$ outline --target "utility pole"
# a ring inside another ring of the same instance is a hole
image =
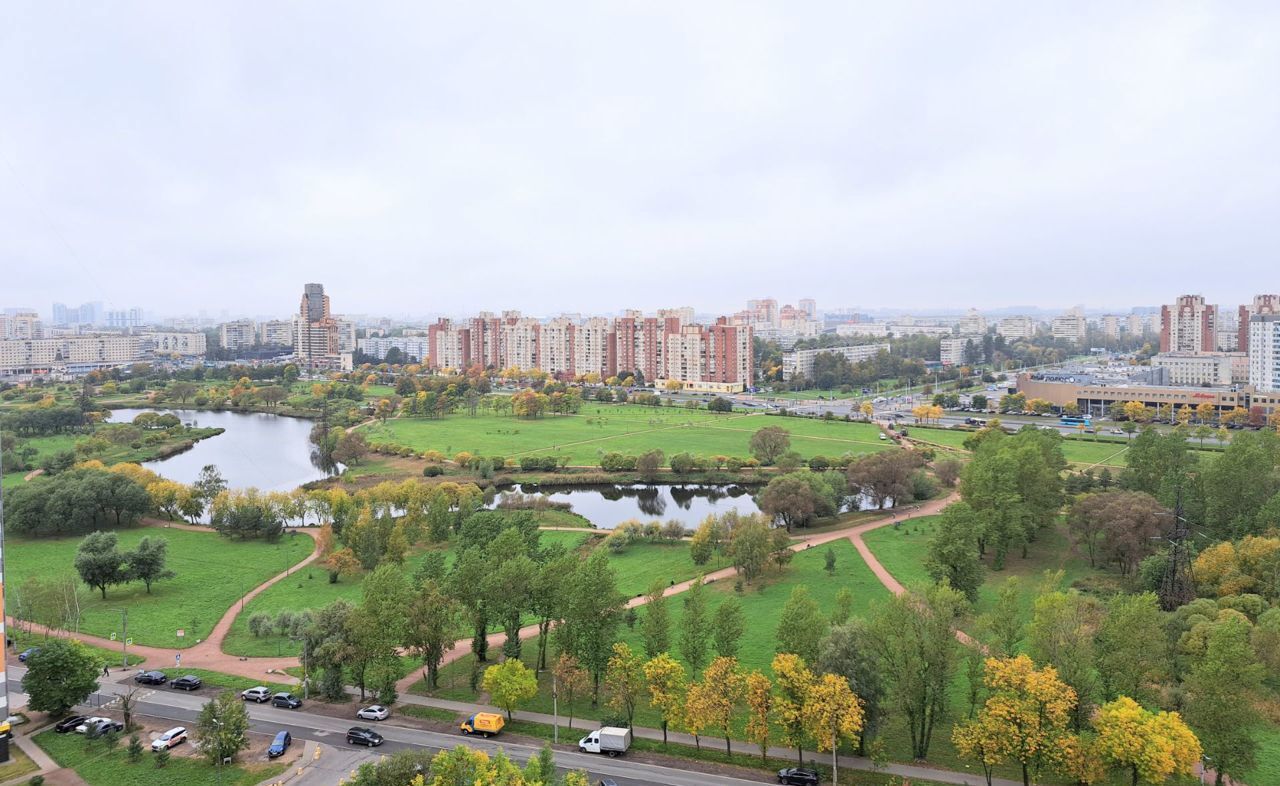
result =
[[[116,608],[111,610],[120,612],[122,616],[122,634],[121,638],[122,656],[122,668],[128,668],[127,651],[128,638],[127,631],[127,609],[123,608]]]
[[[5,625],[3,589],[3,495],[2,484],[0,484],[0,635],[4,640],[4,645],[0,650],[0,676],[7,674],[8,635]],[[9,715],[9,708],[7,690],[7,678],[0,687],[0,733],[0,763],[8,762],[10,758],[9,749],[10,727],[6,719]],[[0,477],[4,469],[0,466]]]
[[[558,688],[555,671],[553,669],[553,684],[552,688],[553,702],[553,742],[558,745]]]

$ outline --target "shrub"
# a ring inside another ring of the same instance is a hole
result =
[[[166,749],[161,750],[156,752],[154,759],[156,768],[165,768],[170,760],[171,755],[170,751]]]
[[[694,470],[694,457],[688,453],[679,453],[672,456],[669,463],[672,471],[678,474],[684,474]]]
[[[436,477],[442,475],[444,471],[442,467],[437,464],[429,464],[424,467],[422,473],[424,477]]]
[[[811,458],[807,464],[812,471],[819,472],[827,470],[831,465],[831,461],[825,456],[818,455]]]
[[[685,536],[685,529],[683,523],[675,519],[667,521],[662,527],[662,537],[676,542]]]
[[[929,499],[935,495],[938,490],[937,483],[931,475],[922,469],[918,469],[911,475],[912,495],[913,499],[917,501]]]

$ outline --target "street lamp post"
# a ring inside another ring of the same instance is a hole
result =
[[[127,609],[123,608],[114,608],[110,610],[121,613],[122,619],[122,633],[121,637],[122,655],[122,668],[128,668],[127,651],[128,638],[127,631]]]
[[[223,735],[222,731],[223,727],[223,723],[216,718],[210,718],[218,729],[218,733],[215,745],[215,752],[217,759],[215,766],[217,773],[218,784],[221,786],[222,782],[222,764],[224,759],[223,750]]]

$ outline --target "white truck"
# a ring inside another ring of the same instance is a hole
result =
[[[630,729],[617,727],[605,727],[590,733],[579,741],[580,752],[588,753],[605,753],[611,757],[615,757],[627,751],[632,743],[632,733]]]

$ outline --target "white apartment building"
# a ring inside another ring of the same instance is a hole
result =
[[[72,336],[61,338],[22,340],[0,340],[0,376],[12,376],[38,373],[81,374],[98,369],[125,365],[142,360],[141,339],[137,336]]]
[[[294,346],[294,326],[291,320],[269,320],[260,323],[258,327],[260,342],[265,345],[289,347]]]
[[[1151,367],[1163,370],[1163,384],[1174,386],[1228,385],[1233,382],[1232,365],[1232,357],[1227,354],[1187,353],[1160,353],[1151,358]]]
[[[852,364],[873,358],[881,351],[889,352],[891,345],[887,343],[878,343],[858,346],[836,347],[800,350],[784,353],[782,368],[784,381],[797,376],[808,377],[812,374],[816,357],[820,354],[827,353],[841,355]]]
[[[1248,358],[1249,372],[1248,383],[1258,391],[1271,393],[1280,392],[1280,315],[1272,314],[1264,314],[1251,317],[1249,324]]]
[[[538,358],[537,367],[551,375],[574,374],[574,340],[577,326],[574,320],[564,316],[550,320],[541,326],[538,342]]]
[[[358,339],[357,344],[360,351],[368,356],[381,360],[385,358],[391,349],[396,348],[405,356],[407,361],[425,363],[430,354],[430,340],[426,337],[410,336],[400,337],[379,337]]]
[[[958,330],[961,335],[981,335],[986,333],[987,329],[987,319],[975,309],[971,308],[958,322]]]
[[[966,361],[965,354],[968,345],[971,341],[976,346],[981,346],[981,337],[962,336],[956,337],[942,338],[940,342],[940,361],[945,366],[964,365]]]
[[[250,348],[255,344],[257,335],[257,325],[253,320],[243,319],[224,323],[219,326],[219,343],[222,348],[233,352]]]
[[[522,370],[539,369],[539,355],[541,324],[536,318],[520,317],[508,322],[504,321],[500,328],[500,344],[505,350],[506,355],[504,361],[505,367],[512,367]],[[540,369],[551,373],[556,373],[549,369]]]
[[[146,332],[139,335],[142,341],[141,347],[145,351],[150,351],[158,355],[200,356],[206,354],[207,340],[205,333],[157,332]]]
[[[997,334],[1009,341],[1030,339],[1035,335],[1037,326],[1035,321],[1030,316],[1020,315],[1016,315],[1001,318],[996,327]]]
[[[1054,339],[1075,342],[1082,342],[1086,339],[1088,324],[1086,318],[1077,311],[1072,311],[1054,318],[1051,323],[1051,332]]]
[[[577,325],[573,338],[573,370],[576,375],[592,373],[599,374],[602,380],[608,378],[610,367],[610,339],[611,327],[608,319],[601,317],[592,317]]]
[[[0,339],[11,339],[26,340],[41,339],[45,337],[45,333],[42,321],[36,312],[21,311],[10,314],[0,314]]]
[[[703,346],[704,334],[703,327],[696,325],[686,325],[677,333],[666,337],[662,378],[684,382],[700,380],[706,376],[705,356]]]

